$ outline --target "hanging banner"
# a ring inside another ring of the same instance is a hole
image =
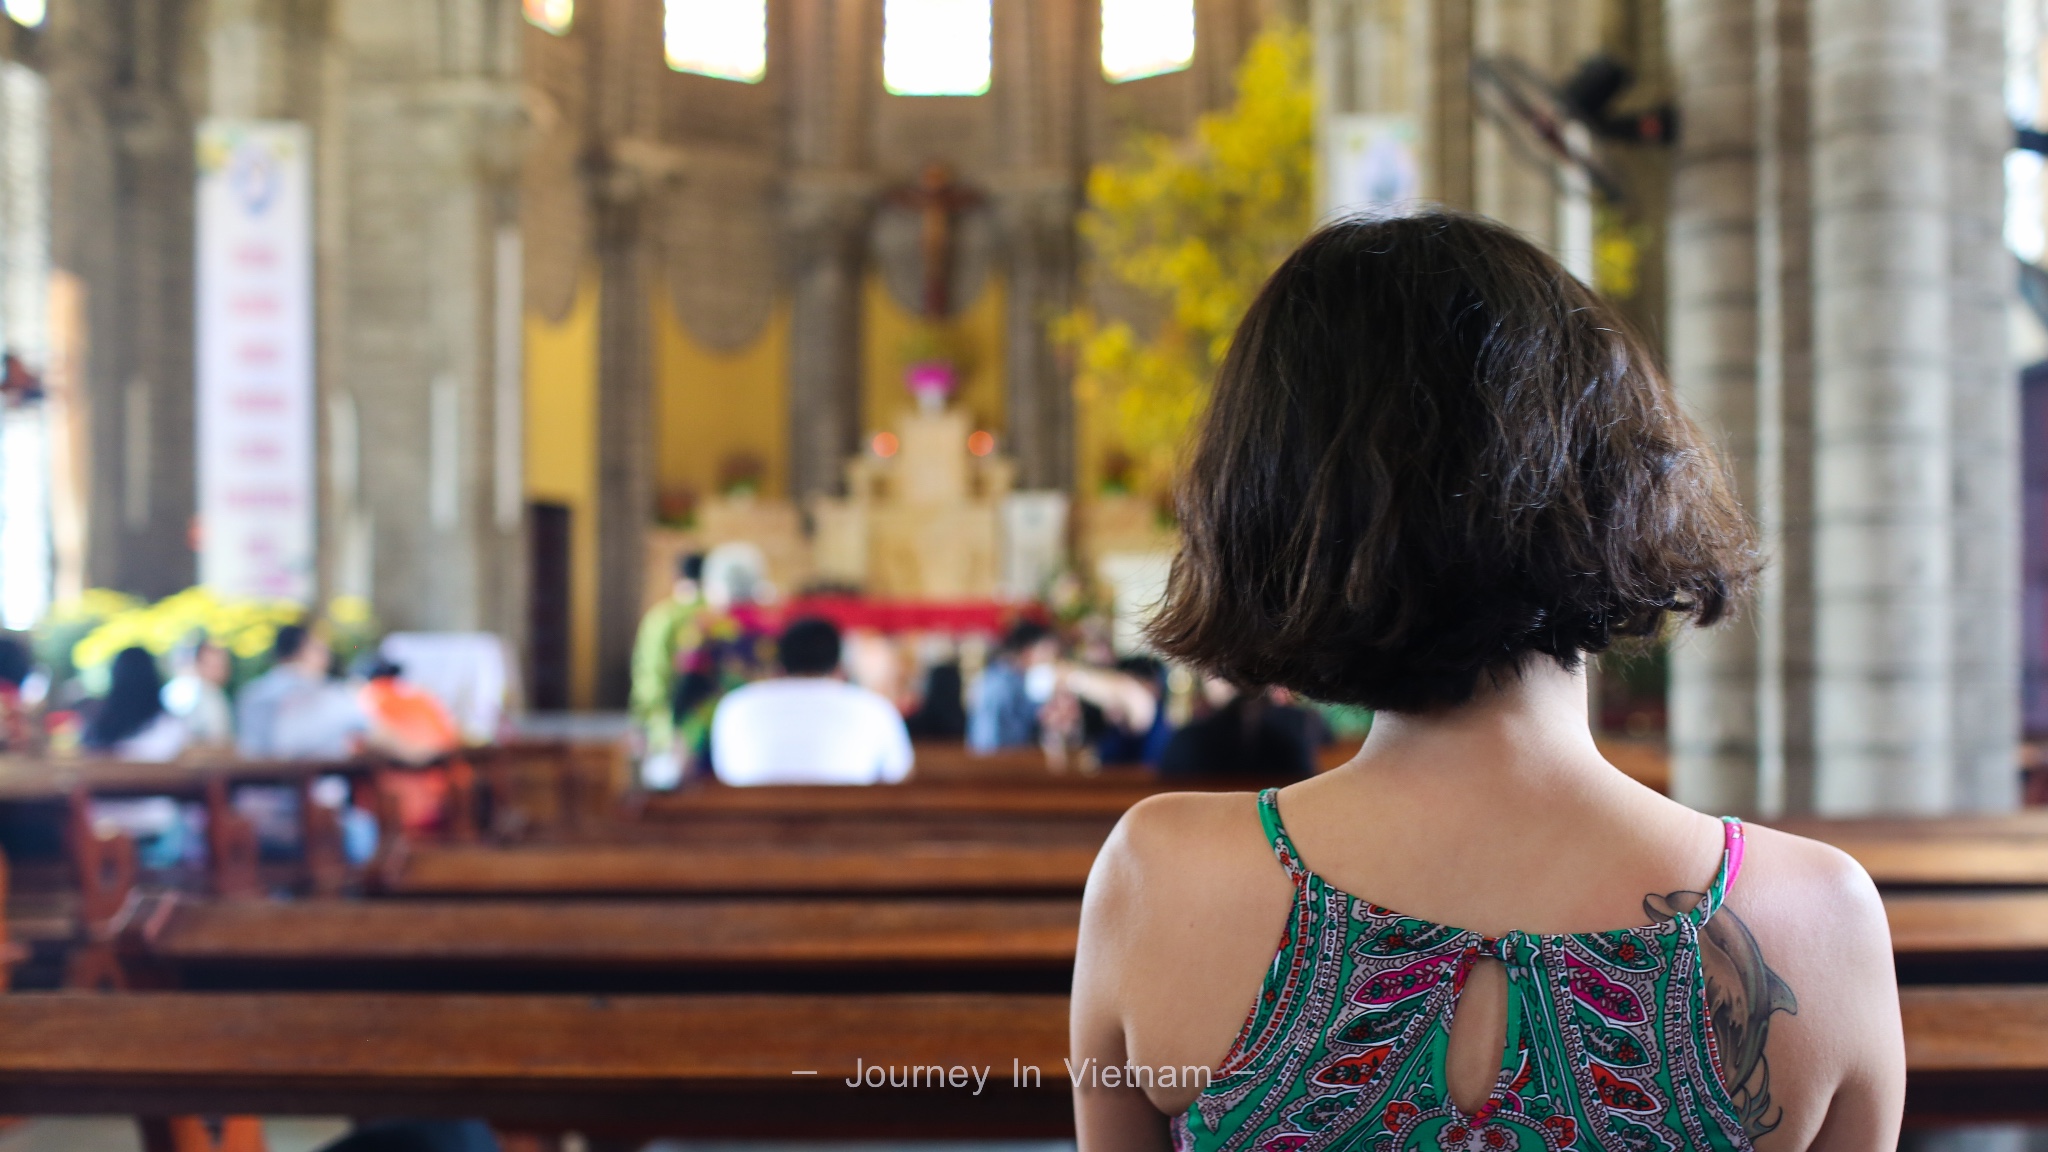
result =
[[[309,600],[313,594],[314,520],[312,225],[310,210],[310,134],[304,124],[287,121],[209,119],[198,134],[197,309],[198,533],[200,581],[221,594]]]

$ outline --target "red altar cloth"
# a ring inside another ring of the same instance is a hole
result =
[[[843,596],[803,597],[769,606],[741,605],[734,612],[745,628],[778,635],[789,621],[808,616],[828,619],[843,631],[872,630],[887,634],[926,632],[999,636],[1019,620],[1046,620],[1045,608],[1036,603],[1011,603],[992,601],[918,601],[882,600]]]

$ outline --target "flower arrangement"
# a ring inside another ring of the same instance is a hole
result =
[[[233,683],[238,686],[267,668],[278,628],[308,622],[308,609],[293,601],[224,596],[196,585],[150,604],[122,593],[96,588],[54,607],[38,630],[38,652],[56,683],[76,677],[90,694],[104,691],[107,669],[117,653],[130,646],[140,646],[161,657],[200,633],[232,654],[234,668]],[[310,623],[320,629],[343,666],[375,645],[380,631],[369,603],[358,596],[339,596],[330,601],[322,617]]]

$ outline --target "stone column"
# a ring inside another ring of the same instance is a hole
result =
[[[880,5],[872,0],[796,0],[790,5],[792,58],[790,78],[794,164],[787,188],[788,231],[793,268],[790,370],[790,489],[798,500],[836,492],[842,484],[844,459],[857,449],[860,430],[861,297],[864,243],[877,182],[868,165],[867,131],[872,91],[878,88]]]
[[[1813,453],[1810,114],[1807,0],[1757,0],[1757,149],[1758,401],[1756,522],[1767,563],[1754,602],[1759,661],[1757,807],[1762,812],[1810,813],[1813,808]]]
[[[637,161],[659,134],[660,5],[646,0],[605,0],[591,9],[593,118],[598,151],[587,177],[594,208],[599,283],[597,421],[597,705],[623,707],[630,686],[630,655],[642,605],[646,533],[654,518],[654,406],[651,260],[656,238],[650,219],[659,176]]]
[[[1669,228],[1670,372],[1684,404],[1723,452],[1745,503],[1757,490],[1757,358],[1755,23],[1751,6],[1722,0],[1673,0],[1668,8],[1671,55],[1684,130],[1675,167]],[[1684,802],[1709,811],[1750,811],[1757,801],[1758,722],[1756,621],[1745,616],[1715,630],[1686,633],[1672,653],[1670,719],[1673,794]]]
[[[325,76],[312,112],[318,140],[319,335],[326,493],[322,532],[326,591],[368,596],[386,627],[496,631],[517,645],[523,634],[519,522],[501,523],[495,501],[497,315],[499,231],[515,217],[518,163],[520,21],[516,10],[487,0],[436,0],[407,8],[401,20],[375,0],[335,0],[321,69],[297,68],[297,76]]]
[[[1426,148],[1424,195],[1449,207],[1470,210],[1476,206],[1474,145],[1475,126],[1470,74],[1473,54],[1473,0],[1438,0],[1429,23],[1430,40],[1429,117],[1423,128]]]
[[[1816,801],[1823,813],[1939,812],[1953,804],[1952,551],[1952,409],[1949,286],[1953,256],[1943,177],[1950,163],[1945,112],[1947,8],[1941,0],[1812,0],[1815,363]]]
[[[1076,270],[1074,219],[1082,196],[1078,122],[1082,78],[1092,81],[1093,54],[1083,50],[1082,27],[1094,28],[1074,0],[1035,0],[999,5],[996,44],[1000,60],[1004,168],[993,195],[1005,242],[1007,282],[1005,330],[1006,450],[1017,462],[1020,488],[1069,490],[1075,481],[1072,381],[1050,336],[1050,324],[1071,306]]]
[[[799,501],[836,492],[843,483],[844,460],[857,449],[860,434],[861,298],[864,244],[872,197],[872,181],[824,172],[793,175],[786,194],[790,216],[787,234],[793,260],[789,417],[791,492]]]
[[[2013,258],[2003,244],[2004,186],[2002,160],[2012,138],[2002,101],[2004,59],[2003,10],[1997,5],[1951,0],[1948,7],[1945,138],[1950,259],[1949,306],[1952,461],[1952,725],[1956,784],[1951,804],[1961,810],[2004,810],[2018,804],[2020,503],[2019,392],[2006,348],[2006,310],[2013,292]]]
[[[202,45],[205,10],[187,0],[79,0],[51,6],[41,58],[50,85],[52,267],[79,277],[85,289],[87,359],[82,387],[90,434],[85,581],[157,597],[191,584],[196,571],[187,529],[195,507],[193,383],[193,111],[205,97],[188,89]]]
[[[597,702],[600,707],[623,706],[630,686],[630,654],[640,615],[646,532],[653,519],[654,495],[652,477],[653,427],[652,340],[647,261],[642,251],[644,196],[630,188],[614,188],[598,203],[595,222],[599,283],[597,458],[598,647]]]

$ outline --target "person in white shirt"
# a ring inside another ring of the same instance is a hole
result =
[[[716,777],[728,785],[897,783],[909,777],[914,758],[904,718],[884,696],[840,679],[841,639],[836,627],[824,619],[804,618],[790,623],[779,642],[779,657],[785,676],[742,686],[724,697],[713,714],[710,757]]]
[[[235,739],[231,708],[225,689],[231,673],[231,657],[226,649],[212,642],[202,633],[179,647],[172,655],[176,674],[164,686],[160,697],[165,711],[183,723],[193,746],[232,746]]]

